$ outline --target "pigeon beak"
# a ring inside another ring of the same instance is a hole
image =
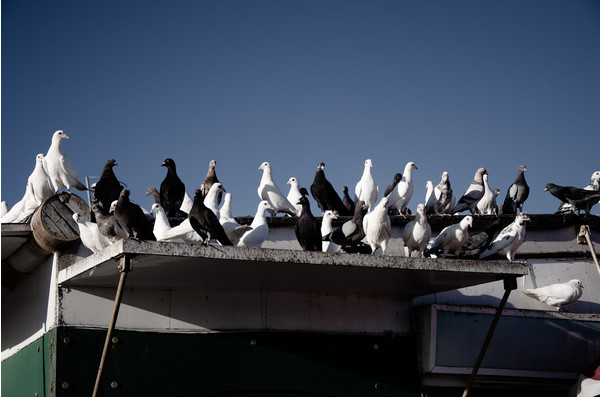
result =
[[[166,163],[164,162],[160,165],[162,166],[166,166]]]
[[[63,133],[63,138],[68,139],[69,139],[69,136]]]

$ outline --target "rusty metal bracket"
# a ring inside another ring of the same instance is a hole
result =
[[[516,277],[504,278],[504,287],[505,291],[489,330],[471,373],[464,391],[462,397],[467,397],[473,384],[486,352],[498,323],[509,297],[511,291],[517,289],[517,284]]]
[[[102,374],[111,339],[112,333],[115,327],[117,320],[124,288],[128,273],[132,270],[132,257],[127,255],[122,255],[119,260],[118,270],[121,272],[114,304],[113,311],[110,322],[100,362],[92,397],[96,397],[98,394]]]

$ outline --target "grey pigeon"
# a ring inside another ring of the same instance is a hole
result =
[[[384,193],[384,197],[387,197],[394,189],[400,181],[402,178],[402,174],[400,173],[396,173],[394,176],[392,183],[387,186]]]
[[[584,287],[579,279],[573,279],[565,283],[561,283],[553,284],[538,288],[521,290],[523,294],[538,300],[551,306],[556,307],[558,311],[564,311],[563,306],[576,301],[582,296]]]
[[[312,215],[310,208],[310,204],[307,198],[303,196],[300,198],[299,202],[302,206],[302,210],[300,215],[297,220],[295,227],[295,232],[297,240],[304,251],[322,251],[322,240],[320,228],[321,226],[319,221]]]
[[[451,187],[449,179],[449,175],[447,171],[444,171],[440,181],[434,189],[437,200],[433,204],[431,207],[426,204],[426,214],[450,214],[455,205],[456,199],[455,195]]]
[[[545,188],[545,190],[550,192],[554,196],[560,200],[569,203],[573,208],[579,212],[583,209],[589,216],[591,208],[600,200],[600,191],[592,191],[569,186],[560,186],[552,183],[548,183]]]
[[[207,196],[210,190],[211,186],[215,183],[219,182],[216,173],[216,160],[211,160],[209,163],[209,168],[206,176],[200,187],[203,197]],[[217,204],[220,205],[222,198],[222,192],[217,199]]]
[[[211,239],[216,239],[222,245],[226,245],[231,246],[232,244],[214,212],[207,208],[203,201],[204,200],[203,195],[200,189],[196,189],[194,194],[193,205],[188,215],[189,222],[196,233],[202,237],[206,245],[208,245]]]
[[[68,192],[70,192],[70,188],[75,188],[81,191],[88,190],[85,186],[78,178],[77,174],[73,165],[69,158],[62,152],[62,139],[68,139],[69,137],[62,130],[58,130],[53,135],[51,144],[45,157],[44,158],[44,166],[49,176],[52,181],[55,192],[61,188],[66,187]]]
[[[517,175],[515,180],[508,189],[501,211],[502,214],[516,214],[517,210],[523,213],[523,205],[529,195],[530,189],[525,179],[525,173],[527,170],[525,166],[521,165],[517,171]]]
[[[127,237],[127,233],[121,228],[113,214],[108,211],[106,211],[97,203],[92,205],[91,210],[93,211],[96,223],[97,223],[100,233],[107,237],[111,242],[115,242],[119,240]]]
[[[324,171],[325,167],[325,163],[319,163],[315,175],[312,185],[310,187],[310,191],[313,197],[316,201],[322,213],[329,209],[337,212],[341,216],[347,216],[351,214],[344,204],[342,200],[337,193],[330,182],[326,179]]]
[[[349,214],[354,214],[355,208],[355,201],[349,196],[348,187],[346,186],[342,186],[342,192],[343,194],[342,201],[344,205],[348,210]]]
[[[383,255],[387,255],[387,246],[392,233],[390,216],[388,214],[388,198],[384,196],[371,212],[366,214],[363,219],[363,226],[367,242],[371,248],[371,254],[374,255],[377,248],[381,248]]]
[[[182,216],[184,215],[180,212],[180,208],[183,202],[185,194],[185,185],[181,180],[177,174],[176,165],[173,159],[167,157],[161,165],[167,168],[167,174],[161,183],[159,192],[160,196],[160,203],[168,217]]]
[[[128,238],[138,241],[141,240],[155,240],[155,237],[152,231],[152,226],[140,206],[130,201],[129,197],[131,192],[127,189],[123,189],[121,192],[116,204],[114,211],[114,216],[121,227],[127,234]]]
[[[481,230],[469,232],[469,238],[465,244],[461,249],[458,255],[463,258],[474,259],[479,259],[481,253],[487,249],[492,242],[496,234],[500,229],[502,225],[501,221],[499,219],[495,219]]]
[[[111,204],[114,200],[118,200],[120,193],[123,188],[121,184],[114,173],[113,167],[118,165],[115,159],[108,159],[105,163],[99,180],[94,184],[94,196],[93,203],[99,203],[105,211],[109,210]]]
[[[372,174],[372,170],[373,164],[371,159],[365,160],[363,173],[360,180],[357,183],[355,187],[355,195],[354,202],[359,200],[364,201],[367,206],[369,211],[373,208],[377,200],[379,189],[378,185],[376,183]]]
[[[429,256],[441,250],[442,252],[442,257],[445,258],[449,252],[453,252],[458,256],[461,249],[466,243],[469,237],[468,228],[473,226],[473,219],[471,215],[466,216],[458,223],[448,226],[441,231],[429,248],[425,250],[424,255]]]
[[[160,199],[160,195],[156,188],[152,187],[149,187],[145,195],[148,196],[152,196],[154,203],[156,203],[160,204],[161,200]],[[164,212],[164,207],[163,210]]]
[[[526,236],[526,228],[525,223],[530,220],[529,216],[525,213],[520,213],[515,217],[514,221],[503,229],[486,250],[481,253],[479,259],[483,259],[496,254],[505,254],[510,262],[515,262],[515,256],[517,251],[524,241]]]
[[[459,213],[463,211],[468,210],[473,214],[478,213],[477,204],[480,201],[484,194],[483,174],[487,174],[486,168],[479,168],[476,172],[473,181],[461,198],[451,211],[450,213],[453,214]]]

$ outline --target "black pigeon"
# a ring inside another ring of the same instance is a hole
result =
[[[365,238],[365,233],[363,227],[363,218],[368,209],[363,200],[358,200],[355,206],[355,211],[352,219],[346,222],[336,229],[328,236],[324,236],[323,240],[331,241],[340,246],[343,251],[347,253],[371,253],[372,249],[361,241]],[[364,247],[364,251],[360,249]]]
[[[299,189],[302,196],[307,197],[309,196],[309,194],[306,188],[304,187],[302,187]]]
[[[321,228],[320,222],[312,215],[309,202],[307,198],[303,196],[299,200],[298,204],[302,205],[302,210],[295,226],[295,232],[297,239],[303,250],[308,251],[322,251],[322,240],[320,228]]]
[[[127,235],[117,222],[113,214],[106,211],[101,207],[99,203],[94,203],[91,208],[95,217],[96,223],[101,234],[105,236],[112,242],[122,239],[127,237]]]
[[[112,201],[118,200],[122,187],[120,183],[114,174],[113,167],[118,165],[115,159],[107,159],[104,165],[102,173],[98,181],[95,183],[93,203],[99,203],[104,211],[108,214]]]
[[[325,163],[319,163],[314,179],[313,183],[310,188],[311,193],[323,213],[327,210],[337,211],[340,216],[351,216],[352,214],[348,210],[339,196],[331,184],[326,178],[324,173]]]
[[[387,197],[394,189],[400,181],[402,179],[402,175],[401,173],[397,173],[394,175],[393,182],[387,186],[384,193],[384,197]]]
[[[545,190],[550,192],[554,196],[563,202],[570,203],[579,214],[581,210],[584,210],[589,216],[591,208],[600,200],[600,191],[592,191],[569,186],[561,186],[550,183],[545,186]]]
[[[193,229],[203,238],[206,245],[207,245],[211,239],[217,239],[221,245],[233,246],[233,244],[227,236],[215,213],[207,207],[203,202],[203,195],[201,189],[195,189],[193,204],[188,216],[189,222]]]
[[[529,194],[530,189],[525,179],[524,173],[528,169],[523,165],[521,165],[518,170],[517,175],[515,180],[508,190],[502,208],[501,213],[506,214],[516,214],[518,210],[523,213],[523,205]]]
[[[343,193],[343,197],[342,200],[344,205],[348,210],[349,213],[353,214],[355,210],[355,204],[354,202],[349,195],[347,186],[343,186],[342,189]]]
[[[211,160],[209,164],[209,168],[206,176],[200,187],[201,192],[203,198],[206,198],[210,189],[214,183],[218,183],[219,181],[216,175],[215,167],[216,167],[216,160]],[[222,192],[219,192],[217,204],[220,205],[222,198]]]
[[[167,173],[160,186],[160,203],[168,217],[183,216],[179,211],[185,195],[185,186],[184,184],[177,175],[175,162],[171,159],[167,157],[161,165],[167,167]]]
[[[459,256],[466,259],[478,259],[479,255],[489,247],[493,240],[495,235],[500,231],[503,225],[499,219],[496,219],[480,231],[474,231],[470,233],[470,237],[460,251]]]
[[[121,228],[127,233],[127,237],[138,241],[141,240],[157,240],[152,232],[152,225],[148,220],[141,207],[129,200],[130,191],[124,188],[121,192],[114,210],[114,216]]]

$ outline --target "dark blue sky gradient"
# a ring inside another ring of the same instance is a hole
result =
[[[46,153],[54,130],[63,129],[71,138],[62,144],[81,177],[99,175],[105,160],[114,157],[120,165],[114,171],[132,192],[131,198],[149,210],[152,200],[143,195],[149,186],[159,186],[167,170],[159,165],[168,157],[173,158],[191,196],[205,177],[210,159],[217,160],[217,176],[233,196],[233,215],[254,215],[259,199],[256,192],[261,176],[260,163],[271,162],[275,181],[287,195],[289,177],[296,176],[303,187],[310,187],[318,162],[326,162],[326,176],[340,192],[343,184],[353,189],[361,175],[365,158],[374,160],[374,176],[382,191],[410,160],[420,168],[414,173],[416,188],[409,209],[424,201],[426,180],[438,183],[443,171],[448,171],[456,195],[464,193],[478,167],[487,167],[492,188],[501,188],[501,202],[521,163],[528,167],[526,177],[533,190],[524,210],[531,213],[553,213],[559,202],[542,189],[547,182],[584,187],[600,165],[600,4],[594,1],[155,1],[106,1],[102,2],[2,0],[2,64],[1,197],[10,207],[24,195],[27,177],[34,168],[36,153]],[[316,203],[311,199],[312,212],[318,213]]]

